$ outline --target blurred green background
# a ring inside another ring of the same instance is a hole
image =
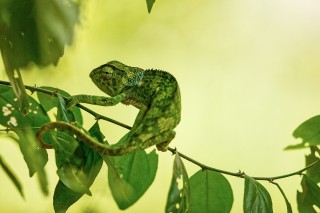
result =
[[[277,0],[261,1],[244,0],[240,1],[181,1],[159,0],[154,4],[153,11],[148,15],[145,1],[92,0],[84,3],[80,25],[77,26],[74,44],[66,50],[64,55],[57,67],[52,66],[45,69],[24,70],[23,75],[25,84],[31,85],[59,87],[73,94],[102,94],[89,79],[88,74],[94,68],[108,61],[115,59],[132,66],[162,69],[170,72],[179,80],[182,96],[182,120],[177,129],[177,135],[171,146],[199,161],[211,166],[236,172],[240,170],[251,176],[274,176],[292,172],[304,168],[304,151],[283,151],[284,147],[297,141],[291,136],[294,129],[305,120],[320,113],[319,91],[320,43],[320,1]],[[45,197],[41,194],[36,181],[29,178],[27,168],[15,143],[6,141],[1,136],[0,153],[22,180],[27,200],[23,200],[5,175],[0,172],[0,212],[53,212],[52,195],[57,180],[54,158],[51,151],[49,163],[46,168],[49,176],[51,197]],[[144,196],[125,212],[163,212],[171,179],[173,156],[169,153],[159,153],[159,169],[154,183]],[[80,201],[70,208],[69,213],[88,212],[120,212],[112,198],[107,182],[106,166],[104,166],[92,188],[93,197],[84,196]],[[138,111],[131,106],[119,106],[113,107],[90,107],[100,113],[131,125]],[[299,176],[278,181],[287,195],[296,213],[296,190],[301,188]],[[243,190],[244,183],[242,179],[227,177],[232,186],[235,200],[232,212],[242,212]],[[275,212],[286,212],[285,203],[281,195],[273,184],[263,183],[271,195]],[[104,133],[109,141],[116,141],[127,131],[119,127],[102,121]],[[200,168],[185,161],[189,177]],[[85,116],[87,128],[95,121],[92,116]],[[1,79],[6,79],[1,63]]]

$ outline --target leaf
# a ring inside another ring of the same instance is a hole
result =
[[[302,138],[302,142],[300,144],[292,145],[289,146],[285,148],[286,150],[293,149],[299,149],[307,147],[314,145],[319,145],[320,143],[320,114],[316,116],[311,118],[299,125],[297,129],[293,132],[293,136],[296,138]]]
[[[7,174],[10,179],[15,186],[18,191],[19,191],[20,195],[24,198],[24,195],[22,186],[20,182],[16,176],[11,170],[7,164],[3,161],[1,155],[0,158],[0,167],[2,167],[3,171]]]
[[[84,144],[78,141],[72,136],[67,133],[63,132],[59,132],[57,138],[57,143],[53,144],[56,151],[56,158],[58,170],[57,172],[59,176],[60,180],[63,185],[67,187],[74,192],[77,197],[81,194],[79,198],[85,193],[91,196],[90,187],[99,173],[102,165],[103,161],[100,155],[96,152],[91,149]],[[91,127],[89,131],[91,136],[95,137],[99,131],[99,127],[98,122]],[[65,195],[63,194],[59,194],[58,191],[55,195],[57,202]],[[65,210],[71,206],[67,203],[67,207],[61,204]],[[67,193],[73,193],[63,188],[61,189],[67,191]],[[56,202],[54,198],[54,203]]]
[[[154,150],[148,154],[143,150],[126,155],[117,157],[102,156],[107,164],[109,169],[108,174],[109,185],[113,196],[119,208],[123,210],[129,207],[135,203],[146,191],[152,183],[155,177],[157,169],[158,160],[158,156]]]
[[[39,145],[35,138],[35,133],[38,127],[44,123],[49,121],[49,117],[40,105],[30,96],[29,97],[30,104],[29,108],[29,112],[27,115],[23,115],[20,111],[16,110],[19,108],[19,104],[13,93],[13,90],[8,88],[7,86],[0,86],[0,106],[2,110],[2,113],[0,113],[0,124],[14,131],[19,137],[18,143],[22,154],[27,165],[29,170],[29,175],[32,176],[38,171],[39,182],[42,189],[45,194],[49,193],[48,192],[47,185],[47,179],[45,174],[44,167],[48,159],[46,150],[39,148]]]
[[[33,132],[36,133],[38,127],[45,123],[50,121],[50,120],[46,112],[38,102],[30,96],[28,97],[29,101],[29,110],[27,115],[23,115],[18,109],[19,105],[15,96],[12,89],[8,86],[0,85],[0,106],[1,110],[0,117],[0,124],[6,127],[11,128],[12,126],[16,128],[22,128],[26,125],[32,128]]]
[[[67,0],[37,0],[31,1],[9,0],[2,0],[0,3],[0,47],[2,56],[10,59],[10,66],[14,69],[27,66],[31,61],[38,65],[44,66],[52,63],[56,64],[64,52],[64,46],[71,43],[73,35],[73,30],[74,26],[78,20],[79,12],[79,6],[75,1]]]
[[[17,134],[19,137],[19,144],[22,155],[23,154],[24,158],[29,170],[29,175],[32,176],[37,172],[39,180],[40,185],[43,192],[46,196],[48,193],[48,187],[47,178],[45,173],[44,168],[48,160],[47,152],[43,149],[39,148],[39,146],[35,138],[35,137],[34,133],[30,130],[31,129],[26,127],[22,129],[16,129],[14,130]]]
[[[313,166],[306,171],[306,173],[315,183],[319,183],[320,181],[320,163],[317,163],[317,164]],[[320,159],[315,155],[315,152],[314,152],[305,157],[306,165],[309,165],[315,162]]]
[[[155,0],[146,0],[148,11],[148,13],[150,13],[152,9],[153,5],[155,2]]]
[[[10,81],[10,83],[19,103],[19,111],[24,115],[28,114],[29,112],[29,99],[23,83],[22,77],[19,69],[15,70],[11,69],[11,68],[4,59],[4,62],[7,75]]]
[[[58,106],[59,105],[64,107],[65,108],[66,108],[65,104],[65,102],[62,97],[62,96],[66,97],[70,97],[70,94],[66,92],[63,90],[51,87],[41,87],[39,88],[54,92],[58,94],[59,94],[60,98],[55,96],[46,94],[41,92],[37,92],[37,96],[39,100],[40,103],[45,110],[48,111]],[[79,108],[77,107],[72,108],[74,109],[69,110],[73,115],[74,118],[77,123],[81,125],[83,124],[83,120],[81,112]],[[66,112],[66,109],[63,111]]]
[[[227,179],[221,174],[216,172],[210,171],[205,170],[205,171],[200,170],[194,174],[190,179],[190,212],[193,213],[201,212],[205,213],[209,213],[213,212],[217,213],[224,212],[230,212],[233,202],[233,196],[231,187]]]
[[[83,193],[81,193],[75,192],[70,189],[64,185],[61,181],[58,181],[58,182],[55,189],[53,198],[53,202],[55,213],[65,213],[70,206],[80,199],[83,195]]]
[[[178,153],[176,153],[174,163],[173,170],[173,174],[170,188],[167,201],[166,208],[166,212],[179,213],[189,212],[190,202],[190,197],[189,182],[187,173],[183,163]]]
[[[79,193],[91,195],[90,188],[89,179],[85,172],[84,173],[83,169],[71,164],[64,164],[58,169],[57,173],[60,179],[63,183],[66,186],[72,190]]]
[[[318,206],[316,207],[320,208],[320,189],[318,185],[309,177],[307,175],[303,175],[301,183],[302,188],[302,192],[297,191],[297,198],[298,208],[299,212],[304,213],[316,213],[316,212],[313,207],[313,205]]]
[[[244,201],[243,205],[244,211],[246,213],[271,213],[273,212],[272,207],[272,201],[270,196],[268,192],[259,182],[248,176],[245,176],[245,182]]]

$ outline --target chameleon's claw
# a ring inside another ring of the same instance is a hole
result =
[[[68,98],[66,102],[67,111],[68,110],[70,110],[79,103],[78,99],[72,96]]]

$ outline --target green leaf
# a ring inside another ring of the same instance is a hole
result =
[[[307,147],[314,145],[319,145],[320,143],[320,115],[313,117],[304,122],[293,132],[293,136],[296,138],[301,138],[302,140],[301,144],[291,145],[285,148],[286,150],[293,149],[299,149]]]
[[[158,160],[158,156],[154,150],[148,154],[143,150],[126,155],[117,157],[113,157],[103,156],[103,158],[107,164],[109,169],[108,174],[109,185],[113,196],[119,208],[123,210],[129,207],[135,203],[146,191],[152,183],[154,179],[157,169]]]
[[[23,83],[22,77],[19,69],[15,70],[11,69],[11,67],[6,63],[8,63],[4,57],[4,62],[7,75],[10,81],[10,83],[19,103],[19,111],[24,115],[28,114],[29,112],[29,99]]]
[[[200,170],[194,174],[190,179],[190,212],[193,213],[203,212],[204,213],[209,213],[213,212],[218,213],[222,212],[225,213],[230,212],[233,202],[233,198],[232,189],[227,179],[221,174],[216,172],[210,171],[205,170],[205,171]]]
[[[320,181],[320,163],[317,163],[317,164],[313,166],[306,171],[306,173],[315,183],[319,183]],[[306,165],[309,165],[315,162],[320,159],[315,155],[315,152],[314,152],[305,157]]]
[[[59,181],[56,186],[54,193],[53,200],[53,202],[55,213],[65,213],[69,207],[75,203],[77,201],[83,196],[83,193],[81,193],[75,192],[70,189],[64,185],[61,181]]]
[[[146,0],[148,11],[148,13],[150,13],[152,9],[153,5],[155,2],[155,0]]]
[[[58,170],[57,172],[61,182],[70,189],[74,192],[82,194],[86,193],[91,196],[90,187],[100,171],[103,161],[100,155],[81,142],[77,141],[74,137],[64,132],[58,132],[56,138],[57,142],[53,144],[54,148],[56,151],[56,158]],[[95,126],[94,124],[89,131],[91,136],[95,137],[95,136],[99,131],[99,126],[96,122]],[[63,195],[55,194],[56,198],[59,199]]]
[[[64,113],[66,113],[66,109],[65,102],[62,97],[62,96],[66,97],[70,97],[70,94],[63,90],[51,87],[41,87],[39,88],[43,89],[57,93],[59,96],[57,97],[40,92],[37,92],[37,96],[41,105],[47,112],[52,109],[59,106],[64,108]],[[77,107],[75,107],[72,109],[68,111],[72,113],[74,118],[77,123],[81,125],[83,124],[83,120],[81,112],[79,108]],[[60,99],[59,97],[60,95]]]
[[[23,115],[18,109],[19,105],[11,87],[2,85],[0,85],[0,106],[2,113],[0,113],[0,124],[6,127],[11,128],[24,128],[25,125],[31,127],[34,133],[36,133],[38,127],[45,123],[50,121],[50,120],[46,112],[38,102],[30,96],[28,97],[29,101],[29,110],[27,115]]]
[[[273,212],[272,207],[272,201],[270,196],[268,192],[259,182],[248,176],[245,176],[245,182],[244,201],[243,205],[244,211],[246,213],[271,213]]]
[[[83,170],[83,169],[71,164],[64,164],[58,169],[57,173],[60,179],[63,183],[65,185],[72,190],[79,193],[91,195],[90,188],[89,190],[90,185],[88,176],[87,175]]]
[[[49,121],[49,117],[40,105],[30,96],[29,97],[30,104],[29,108],[29,112],[27,115],[23,115],[18,109],[19,108],[19,104],[13,93],[13,89],[8,89],[8,86],[0,86],[0,108],[2,109],[2,113],[0,113],[0,124],[14,131],[19,137],[18,143],[22,154],[27,165],[29,170],[29,175],[32,176],[38,171],[39,182],[42,189],[45,194],[49,193],[48,192],[47,185],[47,179],[45,174],[44,167],[48,159],[46,150],[39,148],[39,145],[35,138],[35,134],[38,127],[44,123]]]
[[[79,13],[79,6],[75,1],[67,0],[35,0],[31,1],[11,0],[2,0],[0,3],[0,47],[2,56],[10,59],[10,65],[14,71],[14,69],[27,66],[31,61],[38,65],[57,64],[58,60],[64,53],[64,46],[71,43],[73,35],[73,29],[78,19]]]
[[[301,183],[302,188],[302,192],[297,191],[297,198],[298,208],[299,212],[304,213],[316,213],[316,212],[313,207],[313,205],[318,206],[316,207],[320,208],[320,189],[318,185],[309,177],[307,175],[303,175],[303,177]]]
[[[170,188],[167,201],[166,208],[166,212],[179,213],[189,212],[190,202],[190,197],[189,182],[187,173],[183,163],[178,153],[176,153],[173,168],[173,174]]]
[[[3,171],[7,174],[10,179],[15,186],[18,191],[19,191],[20,195],[24,198],[24,195],[22,186],[20,182],[16,176],[9,167],[3,160],[1,156],[0,157],[0,167],[2,167]]]
[[[48,193],[48,186],[46,174],[44,170],[44,168],[48,160],[47,152],[43,149],[39,148],[39,146],[35,138],[35,137],[34,133],[30,130],[31,129],[26,127],[23,129],[14,129],[15,133],[19,136],[19,144],[22,155],[23,154],[24,158],[29,170],[29,175],[32,176],[37,172],[38,177],[41,188],[44,194],[47,195]]]

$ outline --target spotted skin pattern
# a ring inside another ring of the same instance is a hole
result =
[[[90,73],[90,77],[98,88],[111,97],[100,96],[80,95],[72,96],[68,99],[67,104],[68,108],[70,109],[79,103],[85,103],[104,106],[113,106],[120,103],[137,107],[139,111],[132,128],[128,133],[121,138],[119,142],[113,145],[106,145],[100,143],[83,133],[76,127],[68,123],[59,121],[46,123],[38,130],[37,137],[39,141],[47,149],[49,145],[42,141],[43,135],[48,131],[56,129],[68,131],[77,136],[79,140],[88,145],[96,151],[104,155],[117,156],[144,149],[156,145],[158,150],[162,151],[166,151],[169,144],[175,136],[175,132],[173,129],[179,124],[181,117],[181,100],[179,87],[175,78],[170,74],[164,71],[151,69],[146,70],[136,67],[131,67],[123,64],[117,61],[111,61],[95,69]]]

